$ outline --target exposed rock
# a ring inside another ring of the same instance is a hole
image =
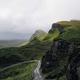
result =
[[[67,80],[80,80],[80,72],[79,74],[80,69],[79,71],[80,65],[80,48],[77,48],[75,47],[72,54],[70,55],[68,63],[67,74]]]
[[[73,38],[73,41],[60,40],[56,41],[53,42],[53,46],[52,44],[50,51],[49,49],[48,52],[43,56],[42,61],[41,67],[42,71],[42,73],[44,73],[46,75],[45,78],[50,80],[51,79],[61,80],[59,79],[62,78],[64,75],[65,77],[66,78],[62,80],[80,80],[80,73],[79,75],[80,71],[79,73],[80,69],[80,47],[79,49],[80,43],[76,41],[76,43]]]
[[[60,33],[64,32],[64,30],[63,26],[58,23],[54,23],[53,25],[52,23],[52,27],[49,31],[49,33],[51,33],[56,29],[58,29]]]

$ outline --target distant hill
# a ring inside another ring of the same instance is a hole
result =
[[[28,41],[26,40],[0,40],[0,48],[13,47],[17,47],[27,44]]]
[[[35,31],[35,32],[32,36],[30,40],[34,40],[32,39],[36,38],[40,40],[43,40],[47,34],[45,31],[42,30],[39,30]]]

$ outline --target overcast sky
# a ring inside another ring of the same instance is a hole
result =
[[[47,31],[51,28],[51,24],[54,22],[61,20],[78,19],[80,19],[80,0],[0,0],[0,39],[15,39],[26,38],[30,38],[28,37],[32,35],[30,34],[33,34],[35,30],[40,29]]]

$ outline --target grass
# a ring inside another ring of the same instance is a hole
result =
[[[44,39],[47,40],[53,40],[54,38],[54,41],[57,41],[61,39],[66,40],[70,42],[73,42],[78,45],[79,43],[80,45],[80,21],[77,21],[74,20],[70,21],[62,21],[57,23],[61,24],[64,29],[64,32],[60,34],[59,33],[58,31],[54,30],[53,31],[50,35],[48,33],[48,36]],[[63,80],[67,80],[66,77],[66,69],[67,71],[66,66],[68,62],[68,58],[69,56],[67,53],[66,55],[64,54],[61,58],[61,55],[56,55],[59,56],[58,59],[58,67],[54,68],[51,67],[46,69],[47,70],[44,74],[44,76],[48,79]]]
[[[51,42],[47,41],[40,41],[37,39],[32,41],[31,42],[24,46],[18,48],[16,47],[6,48],[0,49],[0,68],[6,67],[6,66],[14,64],[19,62],[33,60],[37,59],[41,59],[41,58],[48,49],[50,48]]]
[[[26,63],[18,65],[15,66],[7,69],[1,72],[0,73],[0,80],[32,80],[32,74],[36,66],[36,62],[32,62],[34,63]]]
[[[47,33],[42,30],[37,30],[32,36],[30,40],[31,41],[32,39],[33,41],[35,37],[36,38],[40,40],[41,41],[46,37]]]
[[[78,20],[72,20],[70,21],[63,21],[57,22],[62,25],[63,25],[64,29],[66,27],[75,26],[73,25],[77,26],[80,26],[80,21]]]
[[[55,29],[53,32],[48,34],[44,39],[46,41],[52,41],[56,38],[58,37],[60,32],[59,33],[58,29]]]
[[[61,35],[62,39],[69,40],[75,38],[80,38],[80,28],[74,29],[76,28],[71,28],[69,29]]]
[[[80,21],[60,21],[62,22],[57,22],[59,23],[64,27],[65,33],[64,31],[61,35],[60,32],[59,33],[58,29],[55,29],[52,33],[48,33],[45,37],[43,35],[39,36],[36,36],[39,38],[35,38],[33,39],[28,43],[27,44],[27,45],[22,44],[22,46],[20,47],[16,47],[6,48],[0,49],[0,69],[1,69],[6,66],[8,66],[5,64],[11,65],[19,62],[33,60],[37,59],[41,59],[42,57],[46,52],[47,51],[49,50],[52,43],[54,39],[59,37],[66,40],[70,40],[74,38],[76,38],[74,39],[80,38]],[[32,78],[32,73],[36,65],[35,63],[31,63],[27,64],[24,64],[13,67],[6,70],[1,73],[0,72],[1,76],[0,74],[0,80],[31,80]],[[61,68],[63,67],[65,62],[64,61],[58,65],[62,66],[61,67]],[[50,76],[52,73],[52,77],[55,73],[55,71],[51,71],[53,72],[50,72]],[[63,80],[64,78],[65,77],[61,77],[60,80]],[[58,71],[56,70],[57,71],[56,73],[56,75],[59,70]],[[3,64],[4,62],[4,66]]]
[[[57,22],[62,25],[64,29],[64,33],[61,34],[60,37],[61,38],[65,40],[76,39],[76,38],[80,38],[80,21],[78,20],[73,20],[69,21],[63,21]]]

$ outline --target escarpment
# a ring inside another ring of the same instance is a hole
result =
[[[74,35],[77,35],[75,34],[80,35],[80,30],[79,32],[80,28],[78,26],[77,28],[75,24],[75,29],[72,27],[68,28],[70,27],[64,29],[62,25],[55,23],[57,24],[53,24],[51,30],[48,32],[50,33],[54,32],[55,29],[58,29],[59,33],[60,32],[58,37],[55,39],[54,39],[51,47],[45,54],[42,59],[41,70],[45,78],[45,80],[80,80],[80,37],[78,36],[77,36]],[[67,37],[67,39],[62,37],[64,37],[65,36],[66,38],[66,35],[70,35],[69,39],[68,36]],[[69,32],[69,33],[66,31],[70,30],[73,32]],[[76,36],[75,37],[71,37],[74,36]],[[79,31],[76,31],[77,30]]]

